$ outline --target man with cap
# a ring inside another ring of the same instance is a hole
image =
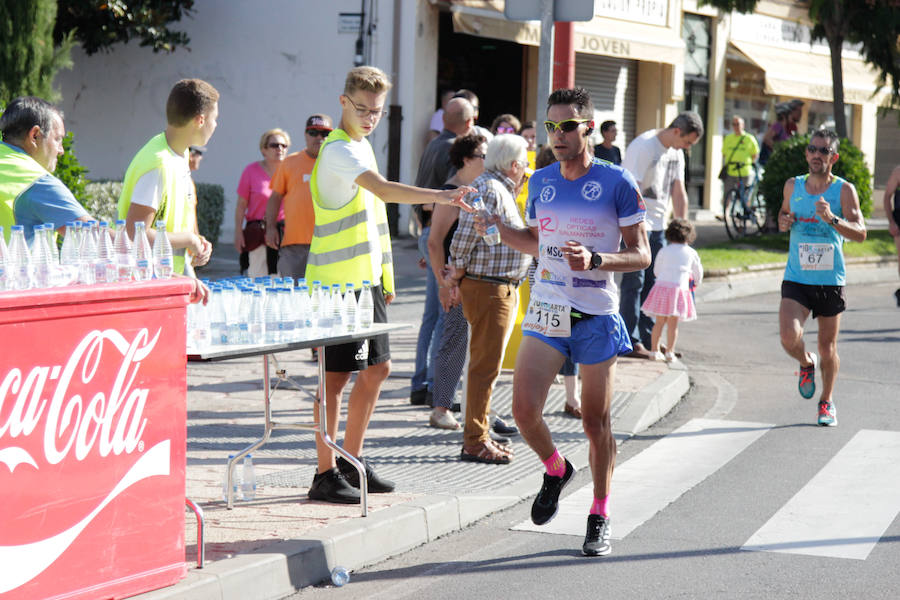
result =
[[[322,143],[332,129],[332,120],[328,115],[314,114],[306,120],[305,137],[306,147],[301,151],[290,154],[279,166],[271,182],[272,193],[268,201],[266,212],[266,244],[272,248],[279,249],[277,271],[282,277],[289,276],[296,279],[304,277],[315,223],[315,217],[309,187],[311,174]],[[280,240],[276,220],[283,200],[284,210],[284,237]]]

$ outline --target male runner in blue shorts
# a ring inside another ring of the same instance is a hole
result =
[[[855,186],[832,173],[832,167],[838,160],[839,138],[833,131],[819,130],[813,134],[806,149],[809,174],[791,178],[785,184],[778,224],[780,231],[790,231],[789,255],[784,277],[779,315],[781,343],[787,353],[800,363],[798,390],[804,398],[812,398],[815,393],[815,370],[820,362],[822,373],[822,390],[818,407],[818,425],[837,426],[836,409],[832,396],[840,362],[836,347],[841,314],[845,309],[845,267],[842,249],[844,238],[859,242],[866,240],[866,231]],[[810,313],[818,320],[818,355],[806,350],[803,338],[803,326]]]
[[[582,550],[585,555],[605,555],[610,552],[608,496],[617,451],[609,417],[617,357],[632,351],[629,335],[618,312],[618,292],[612,273],[642,270],[650,264],[650,251],[644,224],[645,207],[633,177],[622,168],[594,158],[588,140],[593,128],[593,105],[587,90],[579,88],[553,91],[549,99],[546,126],[556,163],[534,173],[530,180],[527,222],[530,229],[518,230],[499,225],[503,242],[539,257],[530,304],[522,325],[524,336],[518,354],[514,377],[513,414],[523,437],[547,468],[542,487],[532,506],[532,521],[538,525],[548,522],[557,513],[559,494],[575,473],[573,466],[557,451],[542,412],[551,383],[567,357],[581,366],[583,427],[590,444],[590,462],[594,485],[594,499],[588,518],[587,532]]]

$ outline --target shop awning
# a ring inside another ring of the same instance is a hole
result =
[[[677,31],[669,28],[626,21],[595,17],[591,22],[575,22],[574,46],[576,52],[677,65],[683,65],[685,46]],[[452,17],[455,32],[515,42],[526,45],[538,46],[540,42],[540,23],[536,21],[523,22],[509,21],[504,17],[502,1],[476,2],[472,0],[457,0],[451,4]]]
[[[820,53],[806,52],[736,40],[731,40],[730,44],[765,73],[765,90],[767,94],[832,102],[833,94],[830,55]],[[852,104],[864,104],[872,102],[872,95],[876,88],[876,73],[863,61],[844,57],[842,61],[843,81],[845,102]]]

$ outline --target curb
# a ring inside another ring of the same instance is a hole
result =
[[[279,541],[263,549],[210,563],[202,569],[190,570],[186,578],[172,586],[137,596],[140,600],[274,600],[295,593],[300,589],[329,579],[332,568],[339,565],[350,571],[381,561],[465,528],[479,520],[533,497],[542,480],[542,473],[536,472],[489,494],[440,494],[426,496],[372,513],[368,516],[330,525],[303,539]],[[618,444],[654,424],[677,404],[690,387],[688,372],[682,362],[670,363],[669,370],[644,389],[634,392],[627,405],[616,417],[613,429]],[[588,450],[585,444],[583,449],[566,456],[578,471],[588,466]]]

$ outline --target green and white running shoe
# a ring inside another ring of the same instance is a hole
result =
[[[818,404],[818,425],[832,427],[837,426],[836,408],[833,401],[820,401]]]
[[[814,353],[810,353],[811,358],[813,365],[805,367],[801,366],[799,372],[798,390],[802,397],[808,399],[812,398],[815,393],[815,373],[818,362],[818,356]]]

